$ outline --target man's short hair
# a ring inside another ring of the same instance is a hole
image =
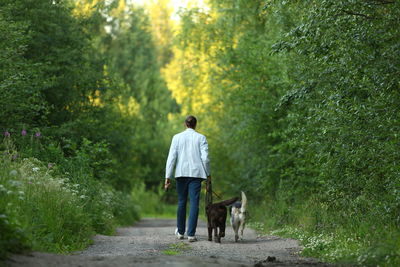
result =
[[[190,128],[194,128],[193,129],[196,127],[197,121],[196,117],[195,117],[191,115],[190,115],[186,117],[185,122],[186,126]]]

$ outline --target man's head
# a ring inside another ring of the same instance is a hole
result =
[[[190,115],[186,117],[185,122],[186,127],[189,128],[195,129],[196,128],[197,120],[194,116]]]

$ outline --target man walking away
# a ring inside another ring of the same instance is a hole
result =
[[[178,196],[177,221],[177,228],[175,233],[179,239],[184,239],[184,234],[186,230],[186,210],[187,200],[189,196],[190,206],[187,233],[189,242],[197,241],[195,236],[198,218],[199,208],[199,202],[201,187],[201,182],[206,179],[211,179],[210,174],[210,161],[208,155],[208,144],[205,136],[195,131],[197,120],[194,116],[188,116],[185,120],[185,124],[186,130],[174,136],[172,140],[166,165],[166,169],[165,190],[169,188],[174,169]]]

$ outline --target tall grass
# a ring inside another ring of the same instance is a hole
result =
[[[169,191],[165,192],[160,186],[157,190],[148,190],[143,182],[137,184],[132,190],[131,195],[133,202],[137,205],[139,213],[142,217],[161,218],[166,218],[175,219],[176,217],[178,198],[176,188],[175,190],[176,184],[175,179],[172,179],[172,183]],[[199,219],[206,221],[205,210],[205,182],[203,182],[203,189],[201,193],[200,201],[199,206]],[[221,201],[218,198],[215,202]],[[190,207],[188,202],[187,210]],[[162,179],[160,183],[164,182]]]
[[[32,157],[19,159],[11,140],[6,138],[1,147],[3,152],[0,157],[0,257],[4,258],[9,252],[17,252],[25,248],[42,251],[63,253],[82,249],[90,243],[92,235],[96,233],[112,234],[117,225],[126,224],[131,224],[139,218],[138,208],[128,194],[117,191],[101,182],[94,179],[90,172],[83,172],[78,180],[76,169],[80,168],[85,162],[77,162],[71,165],[68,172],[60,170],[58,166]]]
[[[170,203],[175,201],[171,199],[176,198],[176,193],[171,190],[168,192],[163,191],[161,188],[155,191],[147,190],[144,183],[140,182],[132,189],[131,196],[133,202],[137,204],[138,210],[142,217],[163,218],[174,218],[176,214],[176,205]]]
[[[384,223],[381,218],[372,216],[372,211],[368,214],[359,214],[347,217],[340,216],[340,211],[333,211],[315,200],[288,206],[279,201],[267,201],[249,211],[253,215],[252,226],[263,232],[267,232],[271,234],[294,238],[300,241],[304,248],[302,252],[303,256],[315,257],[328,262],[355,264],[363,266],[400,266],[400,231],[395,225],[388,222]]]

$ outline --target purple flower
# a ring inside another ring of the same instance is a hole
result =
[[[48,167],[49,169],[53,167],[54,165],[52,163],[48,163]]]
[[[19,157],[18,156],[17,154],[13,154],[12,157],[13,160],[15,160]]]
[[[35,137],[40,138],[41,137],[41,133],[40,132],[36,132],[35,135]]]
[[[22,137],[23,136],[26,136],[27,134],[27,132],[24,128],[21,132]]]
[[[4,133],[5,138],[6,137],[10,137],[10,132],[6,131]]]

